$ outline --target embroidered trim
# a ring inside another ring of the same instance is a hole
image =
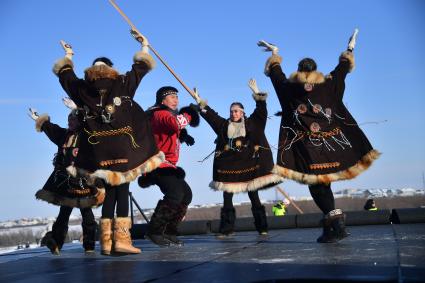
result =
[[[99,162],[100,166],[106,166],[115,164],[119,164],[128,163],[128,159],[115,159],[113,160],[106,160]]]
[[[331,163],[325,163],[315,164],[311,164],[309,165],[310,169],[315,170],[325,169],[330,168],[335,168],[340,166],[340,163],[338,162],[333,162]]]
[[[297,131],[297,136],[300,138],[307,136],[314,138],[329,138],[333,136],[339,135],[341,133],[341,129],[339,128],[338,128],[333,129],[333,130],[325,132],[314,132],[306,131],[308,132],[301,131]]]
[[[255,166],[250,168],[239,170],[217,170],[218,173],[223,174],[241,174],[251,172],[256,170],[261,166],[257,165]]]
[[[89,143],[94,145],[100,143],[99,141],[95,142],[91,141],[92,136],[93,137],[100,137],[115,136],[123,134],[127,134],[130,138],[133,146],[135,148],[141,147],[135,142],[133,135],[132,136],[133,131],[131,126],[127,126],[122,128],[112,130],[102,131],[95,131],[91,132],[84,128],[84,131],[89,135],[88,140]]]

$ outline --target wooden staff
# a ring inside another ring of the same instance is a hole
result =
[[[278,186],[276,186],[276,188],[281,194],[285,196],[286,200],[287,198],[288,200],[300,214],[303,214],[303,212],[295,203],[289,196],[285,191]]]
[[[194,99],[196,99],[196,95],[195,94],[180,78],[174,71],[162,58],[156,50],[149,43],[148,47],[155,55],[161,62],[170,72],[177,80],[186,90]],[[118,11],[125,20],[131,27],[131,28],[139,33],[140,33],[133,23],[130,20],[125,14],[118,6],[115,2],[114,0],[109,0],[109,1],[114,8]]]

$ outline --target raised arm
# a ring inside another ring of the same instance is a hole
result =
[[[259,126],[263,129],[265,129],[266,125],[268,112],[267,111],[266,101],[267,97],[267,93],[260,91],[257,86],[256,81],[255,79],[250,79],[248,83],[248,85],[252,91],[252,95],[256,103],[256,107],[254,111],[250,116],[249,119],[254,121],[259,124]]]
[[[37,111],[33,108],[29,108],[29,112],[28,113],[29,117],[33,119],[35,122],[35,127],[37,132],[44,132],[49,139],[55,144],[58,146],[62,146],[63,143],[66,137],[67,130],[55,124],[50,122],[50,117],[46,114],[38,115]]]

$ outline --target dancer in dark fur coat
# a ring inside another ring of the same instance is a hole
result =
[[[184,243],[177,237],[177,227],[184,217],[188,206],[192,199],[192,192],[190,187],[185,180],[185,174],[184,170],[176,165],[179,159],[180,147],[180,143],[184,142],[189,145],[194,145],[194,139],[189,136],[185,127],[189,125],[195,128],[199,123],[199,113],[190,107],[183,107],[178,112],[178,90],[170,86],[160,87],[156,94],[156,104],[148,109],[153,133],[158,147],[165,154],[166,160],[154,171],[139,178],[139,185],[142,187],[147,187],[151,185],[157,185],[165,197],[158,202],[149,224],[147,233],[147,237],[154,243],[160,246],[164,246],[175,245],[180,246]]]
[[[148,52],[148,40],[138,32],[132,30],[132,34],[142,45],[142,50],[134,55],[132,69],[124,75],[120,75],[112,66],[112,61],[105,57],[96,58],[91,66],[85,70],[85,79],[80,79],[75,75],[71,58],[73,52],[69,45],[62,43],[67,55],[55,63],[53,70],[58,77],[63,88],[81,110],[81,118],[83,125],[80,142],[80,153],[77,157],[73,166],[67,169],[75,176],[84,176],[91,182],[101,179],[105,182],[106,194],[100,222],[101,230],[101,253],[108,256],[111,251],[121,253],[140,253],[140,249],[136,248],[132,245],[130,232],[131,220],[128,216],[128,204],[129,182],[134,180],[140,175],[154,170],[164,159],[163,153],[158,151],[153,137],[148,119],[142,108],[133,99],[137,88],[142,78],[154,67],[155,62]]]
[[[83,246],[86,252],[94,252],[96,223],[94,217],[91,207],[99,206],[103,202],[105,193],[103,188],[99,188],[93,185],[89,185],[84,178],[71,176],[65,169],[72,164],[78,154],[79,138],[79,133],[82,129],[75,110],[70,113],[68,117],[68,128],[66,129],[50,122],[49,116],[45,115],[39,116],[34,110],[30,109],[30,117],[36,121],[36,130],[39,132],[44,132],[50,140],[58,146],[58,150],[53,161],[54,170],[43,188],[36,193],[36,198],[52,204],[60,206],[60,211],[51,231],[46,233],[42,240],[42,244],[46,245],[52,253],[58,255],[64,243],[67,234],[69,217],[74,207],[79,208],[82,216]]]
[[[197,100],[201,108],[201,115],[208,123],[217,135],[213,171],[213,180],[210,184],[211,189],[223,191],[223,207],[221,211],[220,234],[217,236],[221,238],[233,234],[236,216],[232,200],[234,193],[247,192],[252,204],[252,211],[257,231],[262,235],[266,235],[268,230],[265,209],[259,200],[258,190],[268,188],[282,182],[283,178],[271,172],[274,166],[272,153],[264,132],[267,120],[267,111],[266,102],[267,94],[259,91],[255,79],[249,80],[249,86],[253,92],[253,97],[256,103],[256,108],[250,116],[246,118],[243,104],[234,101],[230,106],[230,115],[228,119],[222,117],[197,96]]]
[[[283,72],[281,66],[282,59],[277,53],[277,47],[261,40],[258,45],[266,47],[266,51],[272,51],[272,56],[266,61],[265,74],[270,78],[280,102],[282,109],[282,115],[279,139],[279,148],[275,172],[284,177],[309,185],[310,192],[315,202],[325,215],[322,222],[324,229],[323,233],[316,241],[321,242],[334,242],[348,236],[345,226],[345,215],[341,209],[335,209],[335,203],[332,191],[330,186],[331,182],[353,178],[368,168],[379,156],[379,152],[374,150],[366,137],[343,103],[346,75],[354,69],[354,56],[353,52],[357,30],[350,39],[348,49],[340,55],[338,65],[329,75],[325,76],[317,70],[316,62],[310,58],[305,58],[298,63],[298,71],[287,77]]]

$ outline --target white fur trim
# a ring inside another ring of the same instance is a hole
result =
[[[229,122],[227,130],[227,137],[230,139],[240,137],[245,137],[246,135],[245,122],[243,118],[242,117],[242,121],[238,122],[234,122],[230,121]]]
[[[344,51],[340,56],[339,60],[344,59],[348,60],[350,64],[349,71],[350,72],[352,72],[354,70],[355,66],[355,61],[353,52],[348,51]]]
[[[47,114],[43,114],[39,116],[35,122],[36,124],[35,123],[35,128],[37,132],[41,132],[43,130],[41,129],[44,123],[50,120],[50,118]]]
[[[54,74],[58,75],[60,71],[64,66],[69,65],[70,65],[72,69],[74,67],[73,64],[72,59],[71,61],[68,57],[64,57],[60,59],[59,59],[55,62],[53,67],[52,70]]]
[[[149,68],[150,70],[156,67],[156,63],[152,56],[148,53],[142,51],[138,51],[134,56],[133,59],[134,63],[144,62]]]
[[[276,64],[281,64],[282,62],[282,57],[276,54],[274,54],[268,58],[266,62],[264,72],[266,76],[269,76],[270,72],[270,67],[271,67]]]
[[[321,183],[328,184],[335,181],[352,179],[357,176],[364,171],[368,169],[375,160],[378,159],[381,154],[376,150],[372,150],[366,154],[354,165],[345,170],[333,173],[327,174],[318,175],[301,173],[278,165],[276,165],[272,172],[286,178],[293,180],[302,184],[309,184],[307,185],[317,184]]]
[[[165,161],[165,154],[161,151],[150,158],[142,164],[135,168],[125,172],[121,172],[102,169],[99,169],[93,172],[89,172],[86,170],[72,166],[67,167],[67,172],[73,176],[79,175],[86,176],[91,184],[94,183],[97,178],[103,180],[110,185],[115,186],[133,181],[142,174],[151,172],[158,167],[161,163]]]
[[[213,190],[220,191],[225,191],[231,193],[236,193],[252,191],[256,191],[263,188],[267,186],[267,187],[279,184],[283,182],[284,178],[278,175],[274,174],[270,174],[265,176],[259,177],[249,181],[245,182],[223,182],[211,181],[209,185]]]
[[[268,96],[268,94],[264,92],[261,92],[257,94],[255,93],[253,93],[252,96],[255,101],[266,101]]]

